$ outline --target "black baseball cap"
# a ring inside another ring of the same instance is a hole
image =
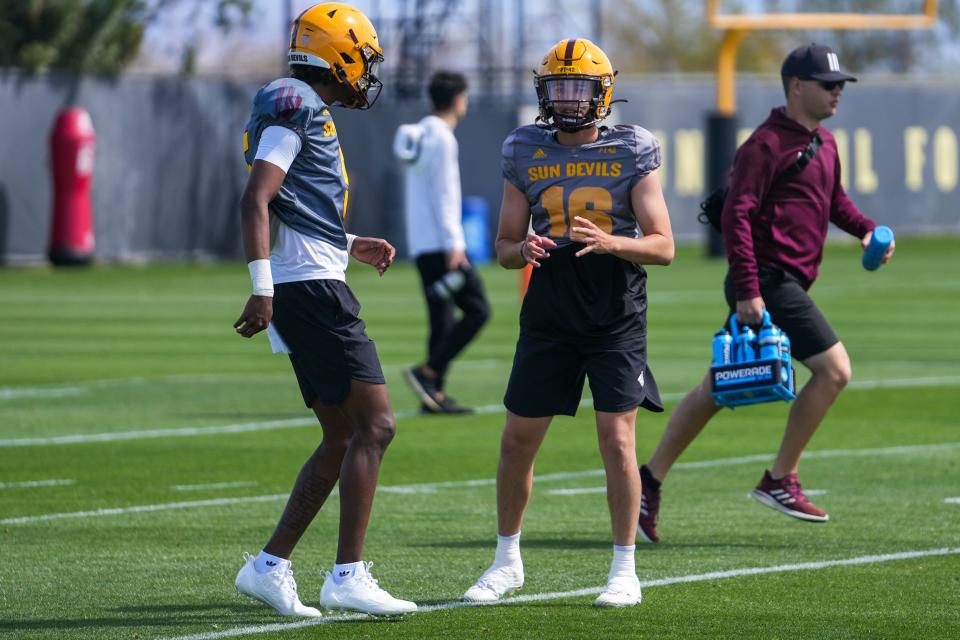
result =
[[[829,47],[812,43],[793,50],[784,60],[781,70],[781,76],[824,81],[844,81],[857,82],[856,78],[841,71],[837,55]]]

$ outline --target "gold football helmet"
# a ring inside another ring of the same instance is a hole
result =
[[[605,53],[591,41],[581,38],[561,40],[546,53],[535,74],[534,82],[539,102],[539,120],[560,130],[573,131],[597,124],[609,115],[616,73]]]
[[[346,3],[324,2],[313,6],[305,11],[293,22],[288,57],[288,64],[314,66],[331,70],[338,82],[349,87],[355,98],[344,105],[351,108],[365,109],[371,107],[379,95],[382,85],[376,74],[380,63],[384,60],[375,28],[364,13]]]

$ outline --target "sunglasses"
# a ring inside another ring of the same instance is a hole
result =
[[[841,80],[839,81],[818,81],[818,83],[825,91],[831,92],[837,88],[843,90],[847,81]]]

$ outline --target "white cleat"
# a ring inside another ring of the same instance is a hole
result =
[[[297,586],[293,576],[290,561],[285,561],[273,571],[261,574],[257,572],[254,566],[255,559],[250,554],[244,553],[245,564],[238,573],[235,582],[238,592],[264,603],[276,610],[280,615],[287,616],[320,617],[321,613],[318,609],[301,604],[297,591]]]
[[[378,581],[371,576],[370,572],[373,562],[363,563],[362,572],[358,571],[354,576],[345,579],[340,584],[336,583],[331,573],[327,572],[320,596],[320,605],[326,609],[355,611],[377,616],[398,616],[417,612],[417,605],[413,602],[395,598],[378,586]]]
[[[594,606],[621,608],[634,606],[641,602],[641,588],[639,579],[635,576],[618,576],[610,578],[605,589],[594,602]]]
[[[515,564],[498,566],[491,566],[464,595],[464,600],[470,602],[485,603],[496,602],[505,596],[518,590],[523,586],[524,580],[523,566],[519,562]]]

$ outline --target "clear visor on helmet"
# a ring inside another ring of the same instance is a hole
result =
[[[553,77],[544,79],[543,85],[546,98],[553,102],[584,102],[588,103],[599,94],[600,83],[599,79],[580,77]]]

